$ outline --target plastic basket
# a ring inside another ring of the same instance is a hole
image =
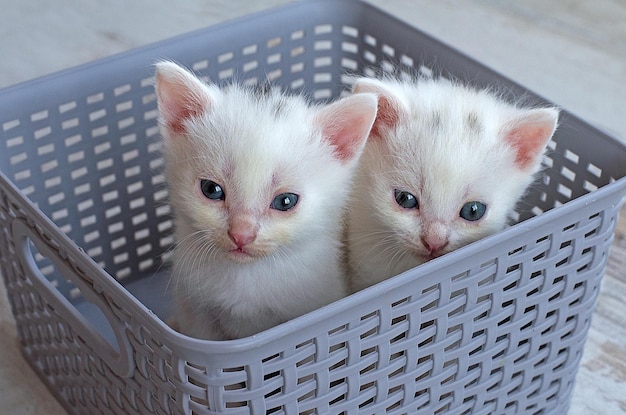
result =
[[[161,172],[152,64],[161,57],[176,60],[219,82],[270,80],[288,90],[307,93],[316,101],[337,98],[346,88],[351,74],[379,75],[386,71],[434,73],[511,91],[511,96],[534,95],[474,61],[368,5],[352,1],[313,1],[297,3],[170,40],[0,91],[0,264],[25,357],[69,412],[79,414],[339,414],[497,414],[566,414],[623,195],[626,191],[626,147],[564,111],[549,152],[546,172],[524,201],[519,223],[508,229],[323,308],[249,338],[219,343],[188,338],[169,329],[162,321],[168,314],[167,270],[161,267],[163,256],[172,243],[172,224]]]

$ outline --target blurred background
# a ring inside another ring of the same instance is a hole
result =
[[[616,137],[626,139],[626,44],[626,3],[622,0],[563,0],[552,2],[541,0],[524,0],[513,2],[498,0],[367,0],[373,4],[461,51]],[[136,0],[131,2],[120,0],[97,1],[91,0],[22,1],[0,0],[0,88],[5,87],[237,17],[286,3],[288,0]],[[576,384],[570,414],[626,414],[626,268],[617,266],[605,279]],[[65,414],[21,356],[3,285],[0,285],[0,412],[15,415],[38,414],[55,415]],[[612,255],[625,255],[626,233],[623,216]]]

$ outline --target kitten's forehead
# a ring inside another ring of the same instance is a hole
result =
[[[221,148],[219,156],[215,156],[211,153],[203,156],[203,162],[196,165],[197,176],[211,179],[223,186],[227,196],[227,201],[230,206],[251,211],[259,211],[267,207],[274,196],[281,192],[290,192],[297,193],[301,191],[303,182],[302,169],[298,169],[298,156],[277,148],[269,143],[262,144],[257,140],[249,140],[248,146],[231,145]]]
[[[195,161],[193,165],[195,177],[211,179],[223,186],[227,202],[244,206],[269,206],[271,199],[283,192],[299,193],[312,189],[322,189],[334,181],[340,180],[345,169],[335,158],[329,144],[324,141],[314,121],[318,108],[309,106],[302,97],[286,96],[260,89],[254,90],[237,87],[229,89],[217,99],[214,108],[192,127],[192,142],[186,151]]]
[[[403,99],[409,112],[409,117],[397,127],[395,132],[387,140],[391,147],[391,153],[401,155],[400,162],[404,163],[403,168],[411,168],[410,164],[415,164],[414,170],[421,166],[428,166],[427,172],[419,175],[428,178],[429,174],[440,177],[453,176],[455,171],[460,176],[470,179],[484,174],[485,169],[494,168],[503,164],[502,159],[506,160],[507,155],[499,135],[503,117],[505,117],[508,107],[490,94],[450,82],[437,82],[433,81],[415,84],[412,90],[404,90],[405,95]]]
[[[481,134],[484,130],[485,126],[480,117],[479,113],[476,111],[469,111],[465,114],[465,127],[469,132],[477,135]]]
[[[490,193],[488,188],[494,185],[494,176],[506,173],[501,170],[502,159],[507,157],[500,151],[494,138],[489,136],[489,127],[483,120],[480,113],[474,111],[460,112],[453,115],[433,110],[426,116],[397,130],[396,139],[386,143],[392,147],[383,150],[388,152],[384,168],[393,183],[415,193],[420,199],[420,205],[434,214],[445,216],[456,214],[459,206],[473,199],[486,199]]]
[[[432,108],[415,108],[412,120],[414,124],[413,129],[419,131],[423,134],[458,134],[462,133],[471,136],[477,136],[484,132],[486,124],[484,121],[485,116],[480,109],[468,108],[451,108],[444,106]]]
[[[243,118],[248,114],[253,114],[258,124],[263,118],[266,123],[279,120],[286,117],[298,117],[306,114],[308,107],[302,97],[298,96],[290,96],[280,93],[277,88],[268,83],[263,83],[258,85],[249,87],[244,87],[237,85],[232,85],[227,91],[221,104],[224,110],[222,113],[228,116],[236,115],[236,119]]]

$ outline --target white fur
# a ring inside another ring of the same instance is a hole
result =
[[[341,242],[342,218],[353,173],[376,113],[376,96],[369,93],[357,99],[352,96],[325,107],[310,107],[302,97],[289,97],[276,93],[261,95],[236,85],[223,89],[202,83],[191,74],[169,61],[157,65],[157,86],[167,179],[175,221],[177,246],[174,251],[172,276],[175,295],[174,322],[181,331],[192,336],[209,339],[234,339],[252,335],[339,299],[347,294],[346,279],[341,266]],[[253,228],[257,238],[245,248],[250,255],[244,258],[231,254],[233,242],[228,235],[234,223]],[[209,179],[221,185],[226,193],[225,200],[210,200],[203,196],[199,186],[199,179]],[[298,205],[286,212],[269,208],[274,196],[286,192],[299,194]],[[186,106],[192,108],[195,116],[186,117],[177,129],[172,127]],[[361,124],[352,133],[340,129],[345,122]],[[341,137],[329,140],[328,134]]]
[[[444,254],[502,229],[506,224],[510,214],[540,168],[541,152],[556,127],[558,112],[554,109],[519,109],[505,103],[486,91],[478,91],[444,80],[421,80],[413,82],[361,79],[355,83],[355,92],[376,92],[398,110],[399,118],[393,127],[379,126],[378,136],[370,136],[357,172],[348,217],[347,243],[352,291],[357,291],[407,270],[432,258],[421,238],[430,234],[446,240],[448,244],[436,256]],[[522,167],[515,164],[516,150],[504,137],[517,126],[523,126],[530,134],[539,129],[541,142],[531,162]],[[487,205],[487,212],[481,220],[472,223],[459,216],[463,204],[479,200]],[[394,200],[394,189],[407,190],[419,200],[419,209],[402,209]],[[477,128],[470,128],[470,114]]]

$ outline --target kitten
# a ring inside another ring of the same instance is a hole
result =
[[[379,96],[378,113],[356,175],[348,219],[348,229],[346,234],[352,292],[357,291],[505,228],[511,213],[540,168],[543,152],[557,125],[558,110],[551,108],[518,108],[501,100],[486,90],[477,90],[443,79],[421,79],[412,81],[382,80],[359,78],[353,88],[353,93],[375,93]]]
[[[156,87],[166,175],[174,217],[176,245],[173,252],[172,277],[175,300],[173,323],[184,333],[194,337],[219,340],[240,338],[252,335],[344,297],[347,293],[346,279],[341,266],[341,222],[353,174],[376,115],[377,99],[374,94],[352,95],[326,106],[309,106],[303,97],[233,85],[223,89],[205,83],[186,70],[171,62],[161,62],[156,65]]]

